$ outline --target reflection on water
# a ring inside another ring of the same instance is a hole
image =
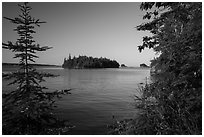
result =
[[[53,78],[47,78],[43,85],[47,86],[50,90],[63,89],[67,89],[71,88],[71,95],[67,95],[65,96],[57,102],[57,107],[56,112],[61,118],[66,119],[77,127],[70,133],[73,134],[106,134],[106,125],[111,123],[113,121],[112,116],[114,115],[116,119],[129,118],[137,114],[137,110],[134,109],[133,102],[134,104],[133,96],[137,91],[138,83],[145,82],[145,78],[149,76],[149,69],[133,68],[135,69],[71,69],[73,70],[54,68],[40,68],[39,67],[40,71],[48,72],[60,75],[59,77]],[[16,86],[10,87],[6,86],[7,81],[3,81],[3,90],[10,90]],[[3,68],[3,72],[7,71],[12,71],[11,67],[10,69]]]

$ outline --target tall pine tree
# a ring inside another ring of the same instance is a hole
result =
[[[30,13],[31,7],[27,4],[29,3],[25,3],[19,6],[22,13],[17,17],[13,19],[11,18],[3,17],[18,26],[13,30],[18,33],[19,37],[15,43],[9,41],[6,43],[2,43],[4,49],[12,50],[15,54],[14,58],[19,58],[19,70],[16,72],[5,74],[3,74],[3,78],[13,80],[9,85],[17,84],[17,88],[14,90],[3,94],[3,105],[2,110],[3,118],[3,134],[59,134],[63,130],[67,128],[64,122],[59,120],[52,112],[54,105],[55,99],[61,97],[60,95],[69,93],[69,90],[65,90],[50,92],[45,92],[46,87],[40,85],[40,82],[45,81],[43,77],[55,77],[55,75],[47,73],[43,73],[39,72],[35,69],[31,63],[34,63],[37,57],[36,52],[46,51],[51,48],[46,46],[42,47],[34,41],[32,36],[35,32],[34,27],[44,23],[46,23],[32,17],[31,17]]]

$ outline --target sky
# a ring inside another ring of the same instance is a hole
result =
[[[139,9],[140,3],[136,2],[112,2],[114,3],[106,2],[75,2],[77,3],[69,2],[36,2],[28,4],[32,7],[31,16],[42,21],[46,21],[48,23],[43,24],[39,27],[36,26],[36,34],[33,35],[35,41],[42,46],[51,46],[53,48],[44,52],[38,52],[39,59],[36,60],[36,63],[59,65],[62,65],[64,58],[71,54],[72,57],[82,55],[97,57],[105,57],[116,61],[127,66],[138,66],[143,63],[149,65],[155,54],[152,49],[146,49],[140,53],[137,47],[142,44],[142,37],[150,34],[146,32],[137,31],[135,27],[147,21],[142,19],[145,12]],[[10,41],[15,42],[18,37],[17,33],[12,30],[17,26],[11,23],[7,19],[2,19],[2,42]],[[5,17],[15,18],[21,13],[17,3],[11,2],[2,2],[2,16]],[[6,63],[11,63],[18,62],[18,59],[13,59],[14,53],[6,49],[2,49],[2,62]]]

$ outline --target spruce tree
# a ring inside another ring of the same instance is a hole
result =
[[[13,80],[9,85],[15,84],[18,87],[14,90],[9,92],[3,93],[2,116],[2,126],[3,134],[59,134],[62,130],[67,129],[64,121],[60,121],[53,113],[54,102],[56,98],[60,98],[62,94],[68,94],[70,90],[65,90],[50,92],[45,91],[46,87],[40,85],[41,82],[44,81],[44,77],[55,77],[55,75],[48,73],[42,73],[33,68],[33,64],[38,57],[35,52],[45,51],[51,48],[46,46],[41,47],[40,45],[35,42],[32,36],[35,32],[34,27],[37,26],[39,27],[43,22],[38,19],[31,17],[30,12],[31,8],[27,2],[21,5],[19,4],[20,9],[22,12],[19,17],[13,18],[3,17],[18,26],[13,30],[18,33],[19,37],[15,43],[9,41],[6,43],[2,43],[4,49],[8,49],[15,53],[14,58],[19,58],[19,70],[13,73],[3,74],[3,78]]]

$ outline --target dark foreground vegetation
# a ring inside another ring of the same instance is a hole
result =
[[[45,51],[51,47],[42,47],[33,40],[32,34],[35,33],[34,26],[40,26],[41,23],[46,23],[35,19],[31,17],[29,13],[31,9],[27,2],[19,6],[22,13],[15,19],[3,17],[18,26],[13,30],[18,33],[19,37],[15,43],[9,42],[2,44],[4,49],[12,50],[15,54],[14,58],[19,58],[19,70],[11,73],[3,74],[3,78],[13,80],[9,85],[16,84],[17,88],[12,91],[3,91],[2,110],[2,134],[7,135],[12,135],[19,134],[23,135],[36,134],[60,134],[66,132],[70,129],[70,125],[65,121],[58,119],[52,110],[55,106],[54,104],[55,100],[65,94],[69,94],[69,90],[53,91],[47,92],[43,90],[48,89],[40,85],[40,82],[45,81],[43,77],[55,77],[54,75],[47,73],[41,73],[37,71],[33,67],[31,63],[35,62],[34,58],[38,58],[35,52]]]
[[[201,135],[202,133],[202,3],[190,2],[175,3],[163,2],[150,2],[146,3],[142,3],[140,9],[147,11],[143,18],[146,19],[151,19],[150,22],[137,26],[137,30],[142,31],[150,31],[153,36],[145,36],[143,39],[143,44],[138,47],[140,51],[146,48],[153,48],[153,50],[161,55],[157,59],[152,60],[151,67],[154,68],[156,73],[154,73],[152,83],[146,85],[140,89],[141,93],[141,96],[135,96],[136,106],[140,111],[139,115],[134,119],[130,120],[118,121],[110,127],[112,129],[109,134],[141,134],[160,135],[158,134],[167,135],[171,134],[184,135],[188,134]]]
[[[84,56],[74,57],[72,59],[70,54],[68,59],[66,59],[65,57],[64,62],[62,66],[64,68],[75,69],[92,68],[119,68],[120,65],[119,64],[117,61],[108,59],[106,58],[96,58]]]

